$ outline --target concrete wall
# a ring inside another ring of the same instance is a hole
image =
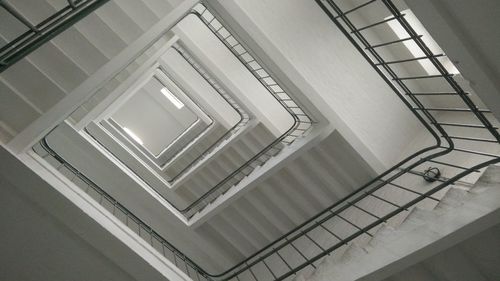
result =
[[[167,205],[166,201],[134,175],[123,171],[117,161],[111,161],[98,150],[90,144],[77,133],[67,126],[62,125],[49,135],[48,142],[54,150],[82,173],[90,178],[100,187],[106,191],[135,215],[150,225],[166,239],[207,270],[211,272],[217,272],[234,264],[235,260],[228,260],[224,253],[225,249],[217,249],[210,244],[206,238],[194,232],[172,212],[173,208]],[[168,199],[173,199],[174,193],[164,188],[163,196],[173,195]],[[95,163],[100,163],[98,170]]]
[[[214,74],[238,100],[251,110],[277,137],[282,134],[292,126],[293,120],[289,114],[245,67],[241,63],[197,17],[193,15],[189,15],[177,25],[174,31],[180,38],[180,39],[202,64],[209,67],[210,72]]]
[[[155,155],[159,154],[167,147],[178,137],[188,129],[198,118],[193,112],[186,108],[167,110],[154,99],[144,91],[141,91],[136,94],[114,113],[112,117],[121,127],[126,127],[136,134],[143,142],[145,147]]]
[[[118,237],[123,234],[117,231],[112,234],[102,225],[107,223],[97,214],[100,210],[86,208],[85,211],[68,199],[78,197],[66,186],[64,195],[51,185],[57,180],[32,160],[23,159],[24,164],[13,156],[0,146],[0,203],[3,209],[0,215],[3,225],[0,235],[0,280],[52,280],[56,281],[71,280],[79,281],[90,280],[128,281],[137,280],[182,280],[173,275],[167,278],[152,265],[155,261],[146,261],[133,250],[136,242],[125,244]],[[39,173],[44,175],[43,179],[31,169],[35,169]]]
[[[362,143],[386,166],[391,165],[405,146],[421,128],[409,111],[334,25],[314,1],[290,0],[271,0],[261,1],[237,0],[235,1],[226,1],[213,5],[228,13],[252,38],[266,52],[274,55],[272,58],[285,74],[300,76],[304,81],[297,80],[297,86],[307,90],[302,92],[336,127],[348,126],[342,134],[347,135],[346,131],[350,130],[355,138]]]
[[[240,117],[234,109],[217,93],[209,83],[205,81],[203,77],[173,49],[169,49],[160,59],[160,64],[178,85],[180,87],[185,91],[187,95],[198,102],[200,107],[216,120],[227,128],[231,127],[238,122]]]
[[[0,200],[3,210],[0,215],[4,227],[0,234],[2,244],[0,256],[0,280],[89,280],[117,280],[129,281],[136,280],[124,270],[111,261],[69,229],[19,191],[17,187],[2,176],[0,180]]]

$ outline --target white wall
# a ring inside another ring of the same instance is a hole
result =
[[[454,63],[464,77],[470,81],[471,86],[492,111],[498,120],[500,117],[500,71],[500,29],[498,29],[500,22],[498,15],[500,14],[500,1],[492,0],[478,0],[474,1],[460,0],[406,0],[408,5],[440,46]]]
[[[0,280],[6,280],[96,280],[114,280],[118,281],[135,280],[127,272],[105,257],[100,252],[84,241],[78,236],[17,190],[18,187],[0,177],[0,202],[4,210],[0,215],[4,227],[0,233],[0,237],[3,246],[0,255]]]
[[[145,91],[140,90],[129,100],[113,114],[112,118],[122,127],[126,127],[136,134],[143,142],[145,147],[155,155],[159,154],[167,147],[178,137],[183,133],[197,120],[197,116],[186,107],[180,110],[175,108],[170,111],[166,109]]]
[[[225,85],[238,100],[251,110],[274,135],[279,136],[291,127],[293,120],[290,115],[260,83],[241,63],[195,15],[189,15],[174,28],[174,32],[180,37],[180,39],[202,64],[209,67],[210,71]]]
[[[216,120],[227,128],[231,127],[238,122],[240,117],[236,111],[227,103],[201,75],[174,50],[171,48],[160,58],[160,63],[169,75],[182,87],[186,94],[199,103],[201,108],[211,115]]]
[[[225,249],[219,249],[210,244],[209,240],[193,231],[173,213],[159,195],[152,193],[138,183],[135,176],[125,172],[85,140],[68,126],[63,124],[48,136],[48,142],[54,150],[82,173],[88,176],[100,187],[106,191],[135,215],[147,223],[167,240],[177,247],[193,260],[200,263],[202,267],[211,272],[216,272],[233,265],[238,261],[232,260]],[[170,192],[167,188],[162,195],[168,196]],[[99,169],[96,169],[96,163],[99,163]]]
[[[153,260],[147,261],[133,250],[136,245],[127,245],[117,238],[121,233],[112,234],[100,224],[103,220],[98,221],[95,215],[99,211],[80,208],[67,198],[76,197],[67,186],[65,196],[51,185],[53,177],[40,177],[30,169],[34,169],[45,176],[49,174],[31,161],[27,167],[3,148],[0,146],[0,200],[3,210],[0,215],[3,226],[0,232],[1,249],[0,254],[0,280],[21,280],[25,281],[38,280],[73,280],[77,281],[94,280],[124,281],[129,280],[167,280],[167,278],[150,264]],[[175,276],[170,276],[168,280],[180,280]]]
[[[268,53],[278,54],[272,58],[276,64],[284,66],[281,70],[286,74],[300,76],[305,80],[302,89],[309,89],[303,92],[322,113],[345,135],[352,132],[353,137],[350,142],[361,141],[378,159],[384,166],[390,166],[417,132],[422,128],[410,112],[399,99],[330,20],[314,1],[290,0],[266,0],[260,1],[237,0],[221,2],[217,4],[234,18],[233,19]]]

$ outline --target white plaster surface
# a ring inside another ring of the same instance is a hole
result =
[[[406,267],[447,248],[500,222],[500,166],[490,166],[475,185],[471,192],[450,189],[444,197],[445,198],[433,211],[427,210],[415,209],[398,228],[383,228],[379,231],[365,248],[365,252],[358,252],[337,261],[326,261],[308,280],[318,281],[323,280],[337,281],[344,280],[377,280],[388,277]]]

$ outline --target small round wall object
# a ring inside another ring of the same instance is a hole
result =
[[[441,174],[440,170],[436,167],[430,167],[424,171],[423,176],[424,180],[428,182],[434,182],[440,178]]]

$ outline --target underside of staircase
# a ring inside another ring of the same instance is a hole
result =
[[[500,256],[496,254],[478,254],[474,260],[469,260],[463,265],[452,259],[448,261],[443,259],[454,257],[453,253],[446,254],[447,250],[468,239],[483,232],[491,227],[494,234],[500,219],[500,166],[490,166],[472,187],[457,186],[450,188],[435,207],[426,209],[415,208],[408,212],[405,219],[396,225],[390,222],[383,225],[368,239],[361,239],[344,248],[330,256],[326,257],[316,270],[307,275],[298,276],[296,280],[332,280],[419,280],[417,275],[412,271],[405,273],[405,269],[421,262],[436,263],[435,267],[440,268],[446,276],[434,275],[435,280],[497,280],[500,276],[500,272],[490,266],[499,260]],[[494,249],[498,249],[498,242],[492,239],[483,241],[484,245],[491,245]],[[433,277],[422,275],[420,280],[434,280]],[[463,271],[456,267],[462,266]],[[398,279],[405,277],[409,279]]]
[[[41,29],[59,10],[78,12],[82,3],[99,2],[99,7],[78,19],[12,64],[0,60],[0,144],[65,197],[117,238],[166,279],[188,281],[293,281],[408,280],[443,281],[500,280],[500,273],[492,264],[500,261],[499,254],[486,255],[478,240],[482,237],[499,253],[500,197],[500,140],[498,116],[475,90],[475,84],[462,75],[409,9],[414,0],[261,0],[257,1],[133,0],[56,0],[28,1],[0,0],[0,58],[10,58],[3,45],[15,44],[19,33],[43,37]],[[156,127],[149,136],[156,140],[170,130],[176,131],[152,153],[140,138],[119,122]],[[137,102],[125,106],[136,97],[155,102],[164,117],[141,123],[150,112]],[[155,79],[158,88],[144,87]],[[463,265],[452,274],[454,263]]]

